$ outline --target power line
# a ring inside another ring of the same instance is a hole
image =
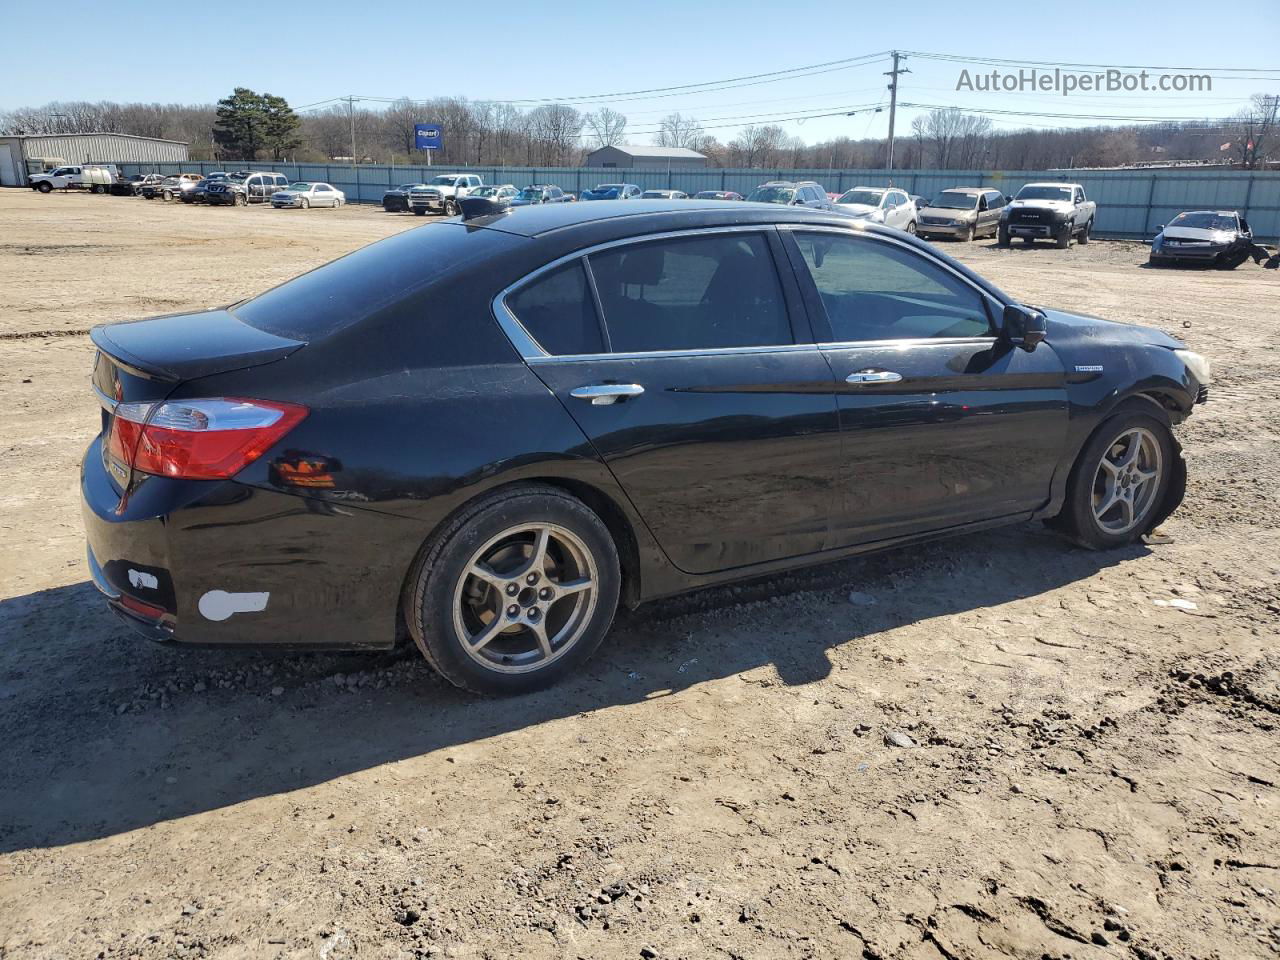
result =
[[[994,65],[1025,66],[1103,70],[1111,69],[1130,70],[1154,70],[1187,72],[1198,71],[1207,71],[1213,73],[1268,73],[1280,71],[1280,67],[1275,66],[1261,67],[1220,67],[1079,63],[1063,61],[1043,61],[933,53],[918,51],[903,51],[919,58],[952,62],[967,62]],[[1274,77],[1259,77],[1258,79],[1277,79]]]

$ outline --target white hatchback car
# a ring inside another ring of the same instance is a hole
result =
[[[915,203],[905,191],[897,188],[884,188],[859,186],[847,191],[835,201],[835,209],[861,219],[865,219],[914,234],[917,229],[917,212]]]
[[[273,207],[278,208],[292,207],[296,208],[323,207],[341,207],[345,202],[345,193],[326,183],[306,181],[294,182],[288,187],[272,194],[271,201]]]

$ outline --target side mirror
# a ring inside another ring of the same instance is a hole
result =
[[[1157,234],[1158,233],[1162,232],[1165,227],[1165,224],[1159,224],[1156,229]]]
[[[1017,345],[1027,352],[1033,351],[1039,343],[1046,339],[1047,333],[1046,317],[1042,312],[1020,304],[1010,304],[1005,307],[1003,314],[1003,334],[1010,342]]]

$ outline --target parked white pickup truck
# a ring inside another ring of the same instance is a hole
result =
[[[84,164],[58,167],[47,173],[37,174],[29,176],[29,184],[32,189],[47,193],[55,189],[88,189],[95,193],[106,193],[119,177],[118,168],[112,164]]]
[[[1003,208],[998,226],[998,245],[1009,246],[1012,237],[1020,237],[1028,244],[1037,239],[1053,239],[1059,248],[1066,249],[1073,238],[1078,238],[1081,244],[1088,243],[1096,214],[1096,204],[1086,198],[1083,187],[1078,184],[1043,182],[1024,185],[1013,200]]]
[[[422,216],[431,210],[438,210],[448,216],[455,216],[459,210],[457,201],[466,196],[473,190],[483,185],[481,176],[469,174],[444,174],[435,176],[429,183],[413,186],[408,193],[408,207],[416,215]]]

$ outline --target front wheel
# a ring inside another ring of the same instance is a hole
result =
[[[47,193],[51,192],[53,188],[51,183],[47,181],[42,181],[37,186],[37,190],[42,193]]]
[[[912,221],[907,224],[906,231],[908,234],[915,235],[917,234],[917,225],[915,221]]]
[[[600,644],[614,619],[620,588],[620,569],[616,547],[604,522],[580,500],[558,489],[539,485],[499,491],[465,510],[428,543],[408,576],[403,602],[404,617],[417,646],[432,667],[457,686],[486,694],[521,694],[546,687],[580,668]]]
[[[1068,224],[1063,227],[1055,239],[1057,249],[1065,249],[1069,247],[1071,242],[1074,230],[1072,225]]]
[[[976,226],[971,224],[966,231],[965,241],[971,243],[976,239]]]
[[[450,217],[457,215],[458,211],[458,205],[456,200],[452,199],[445,199],[443,206],[443,211],[445,216]]]
[[[426,210],[422,208],[413,208],[414,215],[419,216],[426,216]]]
[[[1005,227],[1001,226],[997,228],[997,245],[1001,247],[1010,247],[1011,241],[1009,232]]]
[[[300,201],[300,207],[303,209],[309,209],[310,205],[309,198],[303,197]]]
[[[1177,454],[1168,425],[1156,417],[1135,411],[1121,414],[1105,422],[1086,445],[1072,470],[1062,512],[1055,522],[1072,540],[1090,549],[1103,549],[1121,546],[1135,541],[1150,530],[1167,490]]]

